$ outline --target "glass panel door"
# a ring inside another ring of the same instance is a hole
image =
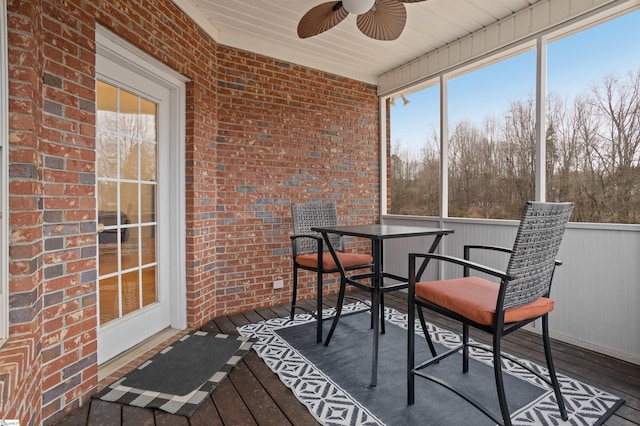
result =
[[[101,327],[158,301],[156,244],[157,154],[157,104],[142,97],[102,81],[97,82],[97,172],[98,232],[98,271],[99,321]]]

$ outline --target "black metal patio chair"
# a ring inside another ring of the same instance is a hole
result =
[[[334,201],[325,201],[323,202],[295,203],[291,205],[294,233],[291,237],[292,247],[293,273],[292,303],[290,317],[292,321],[296,310],[301,308],[297,306],[298,274],[299,268],[317,273],[317,309],[315,314],[317,325],[317,343],[322,342],[322,313],[323,275],[340,272],[320,233],[311,231],[312,227],[338,225],[337,209]],[[348,253],[344,251],[344,239],[337,235],[330,235],[330,240],[342,265],[346,271],[352,270],[372,268],[373,257],[369,254]]]
[[[501,338],[538,318],[542,318],[542,335],[549,378],[542,376],[514,358],[508,358],[540,377],[553,387],[562,420],[567,420],[567,413],[553,365],[548,326],[548,314],[554,307],[554,302],[549,296],[555,267],[561,264],[556,258],[563,235],[573,207],[573,203],[556,203],[526,202],[513,248],[479,245],[468,245],[464,247],[464,259],[435,254],[409,254],[409,324],[414,324],[416,308],[433,358],[415,367],[415,334],[410,326],[408,336],[408,405],[415,403],[415,377],[425,378],[452,390],[499,424],[512,425],[503,382],[501,357],[508,357],[501,352]],[[497,415],[481,404],[472,396],[442,380],[426,373],[422,370],[462,350],[462,369],[465,374],[469,367],[469,346],[487,351],[486,347],[469,343],[469,326],[492,334],[494,373],[501,415]],[[437,355],[426,327],[422,307],[462,322],[462,345]],[[462,266],[464,277],[419,283],[420,277],[416,277],[416,261],[435,260]],[[490,250],[511,254],[505,272],[470,261],[470,250]],[[499,283],[477,276],[470,276],[470,269],[497,278]]]

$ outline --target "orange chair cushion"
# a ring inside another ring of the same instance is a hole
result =
[[[422,282],[416,283],[416,292],[417,296],[459,314],[464,317],[483,325],[493,325],[496,304],[500,285],[479,277],[466,277],[461,278],[437,281]],[[526,305],[505,311],[505,323],[515,322],[538,317],[553,310],[554,306],[554,300],[544,297],[540,298]]]
[[[343,267],[350,268],[362,265],[367,265],[372,263],[373,259],[371,255],[338,252],[337,255]],[[296,262],[301,265],[312,268],[318,268],[318,263],[317,254],[303,254],[296,257]],[[330,252],[323,252],[322,265],[323,270],[336,270],[337,266]]]

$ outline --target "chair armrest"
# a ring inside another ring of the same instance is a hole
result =
[[[471,249],[479,249],[497,251],[505,253],[510,253],[514,250],[511,248],[499,246],[485,245],[464,245],[464,259],[469,260],[470,258],[469,253]],[[558,266],[562,265],[562,261],[555,259],[555,265]]]
[[[310,238],[314,239],[318,241],[322,241],[324,237],[320,236],[311,234],[298,234],[300,235],[296,235],[290,236],[290,239],[293,241],[299,238]]]
[[[506,272],[464,259],[456,257],[431,253],[432,254],[410,253],[409,256],[409,280],[413,280],[417,281],[421,277],[415,277],[415,262],[416,258],[424,258],[427,262],[433,259],[434,260],[442,261],[459,265],[467,269],[471,269],[491,275],[501,279],[502,280],[511,280],[514,278],[505,273]]]
[[[506,247],[490,245],[465,245],[464,248],[464,255],[465,259],[469,259],[468,255],[471,249],[477,249],[497,251],[505,253],[511,253],[513,249]]]
[[[290,237],[292,245],[292,255],[294,259],[297,255],[297,246],[296,242],[298,239],[305,238],[316,240],[316,243],[318,251],[319,258],[324,249],[323,246],[324,241],[322,236],[317,235],[313,234],[300,234],[291,236]]]

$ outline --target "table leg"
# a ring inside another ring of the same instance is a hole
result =
[[[374,329],[373,334],[372,363],[372,369],[371,386],[377,386],[377,380],[378,354],[379,338],[380,316],[380,290],[381,257],[381,241],[377,240],[373,240],[373,258],[374,264],[372,281],[373,279],[372,308],[372,313]]]

